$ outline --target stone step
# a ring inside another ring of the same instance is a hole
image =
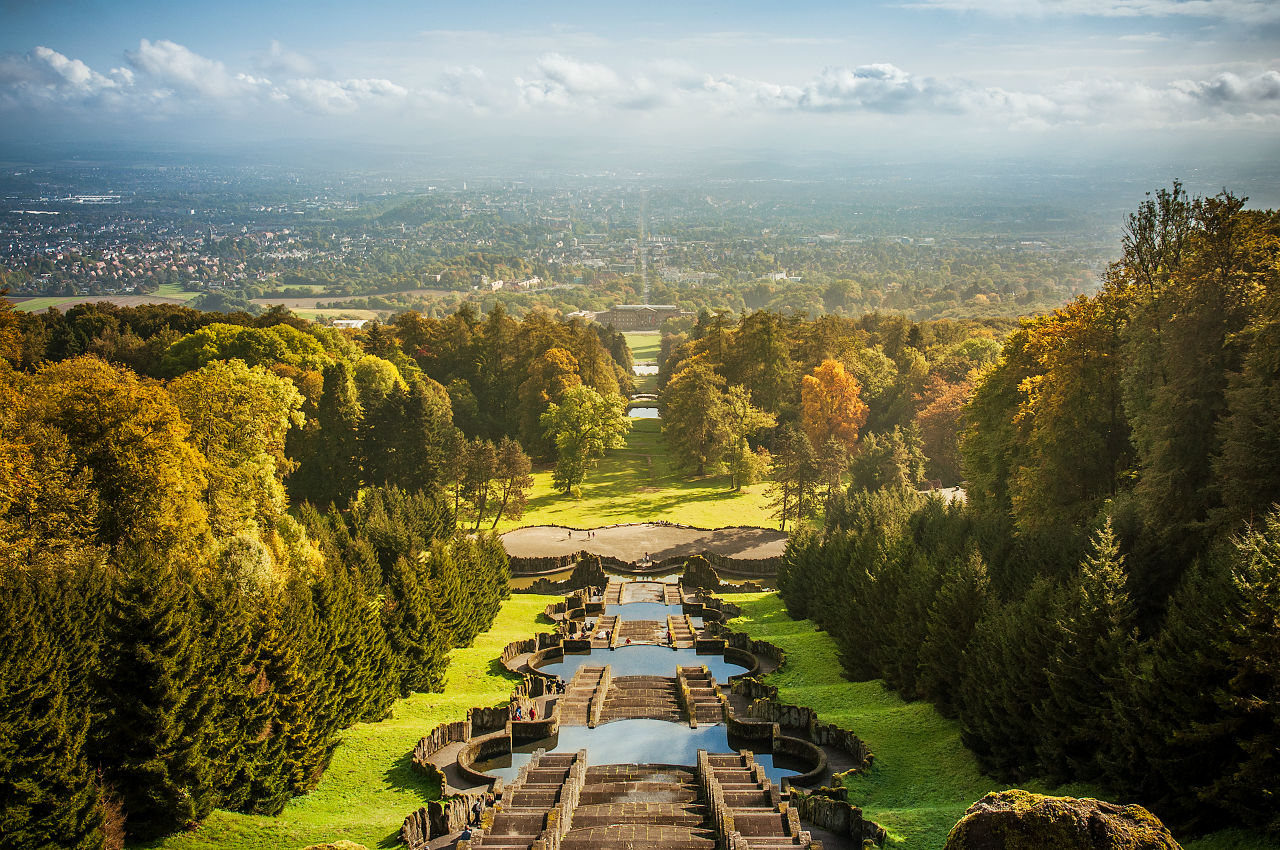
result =
[[[637,823],[692,827],[702,827],[705,819],[705,809],[702,805],[658,802],[616,802],[604,804],[579,805],[574,811],[573,824],[574,828],[607,825]]]
[[[571,830],[561,844],[562,850],[631,850],[636,847],[657,850],[715,850],[716,845],[715,836],[711,830],[667,825],[628,824],[612,826],[600,826]]]
[[[776,811],[766,811],[734,810],[734,828],[749,839],[754,836],[767,837],[787,837],[787,821],[784,815]]]

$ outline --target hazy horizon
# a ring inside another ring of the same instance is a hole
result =
[[[459,157],[469,166],[569,169],[716,167],[727,155],[783,165],[933,162],[1060,161],[1079,172],[1092,165],[1224,169],[1234,166],[1266,168],[1280,150],[1280,5],[1254,0],[934,0],[856,5],[804,2],[783,11],[763,4],[654,4],[617,10],[573,1],[535,5],[384,2],[359,10],[335,3],[225,4],[193,8],[144,0],[117,3],[83,0],[38,4],[9,0],[0,47],[0,154],[9,161],[123,149],[283,160],[295,156],[341,161],[345,150],[363,162]]]

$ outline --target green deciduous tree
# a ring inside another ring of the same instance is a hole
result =
[[[557,461],[553,478],[554,485],[566,494],[582,483],[589,465],[604,455],[607,449],[623,447],[625,435],[631,427],[625,412],[625,402],[620,396],[604,397],[588,386],[577,386],[564,391],[560,404],[550,403],[541,420],[547,438],[555,444],[557,451]]]

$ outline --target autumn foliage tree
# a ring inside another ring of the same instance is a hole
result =
[[[823,446],[832,438],[852,450],[857,443],[860,429],[866,423],[868,408],[861,398],[861,386],[856,378],[846,370],[843,364],[834,360],[825,360],[801,381],[801,425],[812,446]]]

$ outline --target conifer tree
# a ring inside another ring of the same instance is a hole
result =
[[[1057,650],[1057,621],[1061,607],[1060,594],[1050,581],[1037,577],[1023,598],[996,610],[978,623],[972,640],[964,652],[964,667],[958,702],[963,741],[976,754],[982,767],[998,776],[1021,780],[1038,773],[1036,748],[1046,734],[1056,734],[1056,730],[1046,730],[1031,707],[1042,704],[1050,693],[1046,669]]]
[[[107,618],[101,688],[108,711],[96,730],[93,754],[124,803],[128,835],[141,839],[157,837],[203,820],[215,804],[214,769],[208,754],[214,744],[211,725],[214,694],[206,675],[207,665],[191,593],[167,560],[142,553],[129,553],[120,564],[121,574]]]
[[[59,625],[46,619],[27,576],[7,574],[0,582],[0,834],[4,847],[23,850],[55,846],[80,850],[103,847],[103,834],[99,792],[84,751],[89,722],[87,711],[73,712],[68,699],[70,679],[64,654],[53,634]]]
[[[1039,762],[1046,774],[1057,779],[1096,777],[1099,771],[1095,756],[1106,742],[1106,718],[1110,711],[1110,695],[1117,686],[1129,657],[1136,647],[1135,614],[1125,589],[1126,575],[1109,517],[1093,539],[1091,552],[1082,564],[1076,579],[1068,588],[1057,624],[1060,634],[1056,648],[1046,667],[1048,690],[1045,699],[1033,708],[1045,733],[1037,746]]]
[[[919,659],[920,694],[934,703],[944,715],[955,716],[955,698],[961,679],[964,652],[972,637],[977,624],[988,609],[988,582],[985,563],[977,548],[971,548],[966,555],[944,572],[938,592],[929,610],[925,638],[920,648]]]
[[[391,651],[395,655],[400,697],[414,692],[439,691],[443,686],[448,657],[447,636],[435,618],[425,584],[425,568],[402,555],[395,560],[389,575],[383,610],[383,618]]]

